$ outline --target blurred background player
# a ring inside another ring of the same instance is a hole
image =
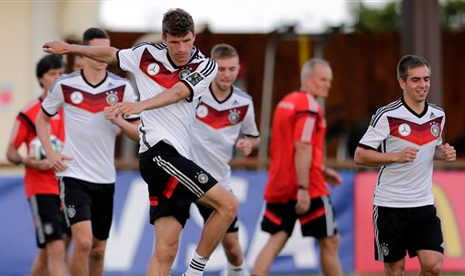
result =
[[[42,104],[42,109],[36,124],[50,164],[56,170],[60,180],[61,190],[64,195],[66,217],[71,226],[74,248],[71,260],[70,272],[72,276],[102,275],[106,244],[109,234],[113,216],[113,201],[116,173],[114,165],[115,137],[119,129],[114,123],[116,119],[107,121],[110,104],[122,101],[136,101],[136,96],[130,83],[125,79],[108,72],[106,63],[98,62],[88,58],[84,58],[84,68],[80,71],[76,71],[59,79],[52,87],[49,94]],[[52,117],[60,107],[64,108],[65,117],[66,139],[62,153],[57,155],[51,148],[48,131],[48,127]],[[97,28],[90,28],[83,33],[83,44],[91,46],[110,46],[110,40],[106,32]],[[137,127],[128,122],[119,120],[123,130],[133,139],[138,140],[138,134]]]
[[[64,63],[61,56],[49,54],[41,59],[37,64],[36,75],[42,89],[41,95],[29,104],[17,115],[16,120],[11,136],[7,151],[7,159],[14,164],[25,167],[25,174],[24,178],[26,195],[30,206],[36,230],[36,239],[39,250],[32,267],[31,276],[62,275],[68,275],[67,260],[67,249],[70,240],[69,229],[66,225],[61,208],[61,204],[58,180],[47,159],[36,160],[41,157],[33,156],[33,152],[29,152],[29,146],[37,137],[35,122],[40,110],[42,101],[46,98],[50,86],[64,71]],[[56,116],[51,119],[49,132],[63,142],[65,135],[63,111],[60,107]],[[18,150],[22,144],[27,144],[28,157],[22,157]]]
[[[238,53],[232,46],[225,44],[219,44],[212,47],[211,56],[218,64],[218,72],[209,89],[203,96],[200,104],[196,111],[196,117],[192,131],[192,155],[195,162],[207,170],[223,185],[230,191],[231,171],[229,163],[232,159],[234,146],[244,156],[248,155],[258,146],[260,139],[255,120],[254,108],[252,98],[246,93],[233,85],[238,75],[240,67]],[[222,241],[228,263],[227,271],[229,276],[241,276],[249,274],[239,242],[238,232],[239,228],[237,216],[228,229]],[[201,214],[206,222],[214,210],[203,205],[196,204]]]
[[[296,220],[300,221],[302,235],[316,237],[320,248],[320,261],[323,274],[333,276],[343,275],[338,253],[340,239],[336,226],[335,216],[325,181],[334,186],[342,183],[342,177],[334,170],[323,165],[326,121],[321,107],[315,99],[328,97],[333,77],[331,68],[328,62],[314,57],[304,64],[301,71],[301,91],[291,92],[282,99],[276,107],[273,120],[270,150],[271,162],[268,182],[265,189],[266,210],[261,225],[263,231],[270,233],[269,239],[257,258],[252,274],[259,276],[267,275],[273,262],[292,234]]]
[[[381,166],[374,193],[373,210],[373,222],[375,234],[375,260],[384,262],[384,275],[403,275],[405,268],[405,258],[407,251],[411,258],[418,256],[421,268],[419,275],[441,275],[444,249],[440,220],[437,216],[432,189],[433,160],[456,161],[456,150],[447,143],[443,144],[442,136],[445,124],[445,111],[440,107],[426,101],[430,88],[431,69],[427,59],[413,55],[406,55],[399,60],[397,67],[397,80],[403,92],[401,98],[381,108],[373,115],[370,123],[356,150],[354,159],[357,164],[369,166]]]

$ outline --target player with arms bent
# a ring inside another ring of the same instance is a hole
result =
[[[326,129],[326,122],[323,111],[316,98],[328,98],[332,80],[332,71],[328,61],[316,58],[308,60],[302,67],[301,74],[301,90],[292,92],[285,96],[277,105],[273,119],[271,143],[270,147],[271,163],[268,182],[265,189],[266,210],[261,225],[263,231],[270,233],[269,239],[257,258],[252,274],[258,276],[267,275],[272,263],[278,254],[283,248],[292,234],[296,220],[300,221],[303,236],[311,236],[316,238],[320,247],[320,261],[323,274],[334,276],[343,275],[338,255],[339,240],[333,208],[330,199],[329,191],[325,181],[334,186],[342,184],[342,177],[334,169],[324,166],[324,144]]]
[[[452,161],[456,159],[456,150],[448,144],[442,144],[442,136],[445,124],[445,114],[443,109],[426,101],[430,86],[430,65],[423,57],[407,55],[400,59],[397,68],[397,78],[404,95],[398,100],[378,109],[372,118],[368,129],[360,141],[354,156],[356,164],[371,166],[381,166],[374,193],[373,220],[375,235],[375,260],[384,262],[385,275],[403,275],[405,267],[405,257],[407,251],[410,257],[418,256],[421,268],[419,275],[440,275],[443,261],[443,240],[440,221],[436,214],[432,190],[433,159]]]
[[[116,176],[116,171],[114,165],[114,152],[116,135],[120,128],[116,124],[120,120],[107,120],[107,114],[112,103],[123,101],[136,101],[136,96],[130,83],[126,80],[107,71],[107,65],[85,57],[83,69],[64,76],[57,80],[51,88],[49,94],[42,104],[42,109],[37,121],[38,134],[44,146],[49,163],[57,171],[57,175],[60,179],[61,192],[64,197],[65,212],[67,219],[71,226],[74,247],[70,267],[72,276],[102,275],[106,244],[109,234],[113,216],[113,201]],[[55,153],[51,148],[48,131],[51,116],[56,113],[60,107],[64,107],[66,138],[62,154]],[[107,33],[97,28],[90,28],[83,33],[83,44],[94,46],[110,46],[110,40]],[[121,124],[123,130],[133,139],[138,139],[137,127],[126,121]],[[139,118],[130,118],[137,122]]]
[[[43,90],[41,95],[18,114],[7,152],[7,159],[14,164],[25,166],[25,190],[35,223],[37,244],[40,250],[34,261],[31,273],[32,276],[49,275],[67,275],[67,257],[66,250],[69,245],[70,239],[69,234],[64,241],[64,236],[68,230],[61,209],[61,203],[59,195],[59,186],[55,174],[47,159],[37,160],[30,151],[28,158],[22,158],[17,149],[24,143],[30,145],[37,137],[35,122],[40,110],[41,104],[48,94],[48,89],[57,78],[63,73],[64,67],[62,57],[50,54],[42,58],[38,63],[36,69],[36,75]],[[49,132],[62,142],[65,137],[64,121],[62,109],[59,109],[57,115],[52,118]]]
[[[229,163],[232,158],[234,146],[244,156],[249,155],[260,142],[259,133],[257,129],[252,98],[246,93],[233,85],[236,79],[240,69],[238,52],[231,46],[226,44],[219,44],[214,46],[211,52],[211,56],[218,64],[218,72],[207,93],[202,96],[202,101],[196,111],[196,119],[193,126],[193,145],[192,149],[193,159],[196,163],[205,168],[229,190],[231,190],[230,184],[231,180],[231,169]],[[248,275],[248,270],[244,261],[243,253],[239,243],[239,228],[237,216],[223,238],[222,242],[228,262],[228,276],[239,276]],[[214,210],[203,205],[197,204],[199,211],[206,222]]]
[[[202,274],[209,257],[217,246],[237,212],[238,204],[234,195],[223,187],[206,171],[190,160],[190,133],[195,114],[195,109],[199,103],[200,97],[206,92],[217,71],[216,63],[202,54],[194,45],[195,37],[194,24],[191,16],[182,9],[173,9],[164,14],[162,25],[163,44],[143,43],[129,49],[118,50],[112,47],[89,47],[78,45],[71,45],[60,41],[45,43],[44,51],[58,54],[73,53],[89,57],[96,60],[108,63],[117,63],[122,70],[133,72],[140,94],[140,103],[119,103],[114,105],[115,114],[126,116],[140,113],[141,123],[139,128],[140,136],[140,171],[143,178],[148,185],[150,205],[150,222],[155,225],[155,248],[146,275],[168,275],[177,253],[180,235],[189,215],[190,205],[193,201],[212,207],[215,211],[205,225],[194,256],[185,274],[189,276]]]

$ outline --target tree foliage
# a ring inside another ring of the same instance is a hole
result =
[[[449,31],[465,31],[465,0],[451,0],[447,1],[440,1],[441,9],[441,25],[442,29]]]
[[[388,2],[382,7],[369,7],[359,0],[356,2],[352,2],[350,9],[354,23],[352,27],[355,31],[366,32],[371,33],[393,31],[399,30],[400,27],[401,1],[392,1]],[[441,21],[441,29],[449,31],[465,31],[465,0],[441,0],[439,1]],[[429,1],[437,1],[435,0],[426,0]]]

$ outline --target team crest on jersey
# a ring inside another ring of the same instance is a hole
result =
[[[156,63],[150,63],[147,67],[147,74],[150,74],[148,75],[153,76],[159,73],[160,69],[160,66]]]
[[[119,99],[118,100],[118,96],[117,93],[119,92],[116,92],[112,90],[113,91],[106,92],[106,102],[110,105],[114,103],[117,103]]]
[[[70,205],[67,209],[67,214],[69,218],[73,218],[76,214],[76,209],[75,211],[74,205]]]
[[[190,73],[189,69],[185,68],[186,69],[182,69],[178,74],[179,79],[183,79],[187,77]]]
[[[208,114],[209,113],[208,108],[204,105],[200,104],[196,111],[196,114],[198,118],[205,118]]]
[[[82,93],[78,91],[74,91],[70,96],[70,100],[75,104],[77,105],[78,104],[83,103],[81,102],[85,99],[84,98]]]
[[[231,124],[235,124],[239,121],[240,117],[240,112],[235,109],[231,109],[233,110],[230,110],[230,115],[229,113],[228,119]]]
[[[430,131],[433,136],[437,138],[438,136],[439,138],[440,130],[440,129],[436,122],[432,122],[431,124]]]
[[[202,172],[198,172],[196,178],[197,176],[197,179],[200,184],[204,184],[208,182],[209,179],[207,175],[201,171]]]
[[[384,256],[388,256],[389,254],[389,249],[388,244],[382,244],[381,247],[381,252]]]
[[[406,137],[404,136],[408,136],[411,132],[411,128],[408,124],[404,123],[403,122],[400,126],[399,124],[398,131],[400,135]]]

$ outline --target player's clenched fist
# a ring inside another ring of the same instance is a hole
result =
[[[60,55],[65,54],[68,52],[67,49],[69,45],[68,43],[61,41],[52,41],[45,43],[42,47],[44,52],[54,54]]]
[[[140,114],[143,110],[141,106],[140,102],[135,103],[125,102],[119,102],[121,103],[116,103],[111,106],[112,111],[114,112],[116,117],[120,115],[125,118],[129,117],[131,115],[136,114]]]
[[[441,147],[444,158],[445,161],[449,161],[449,162],[457,160],[456,159],[456,152],[455,148],[447,143]]]
[[[397,162],[401,163],[412,162],[414,161],[417,155],[418,151],[418,149],[414,147],[408,147],[399,153],[398,154],[398,158]]]

